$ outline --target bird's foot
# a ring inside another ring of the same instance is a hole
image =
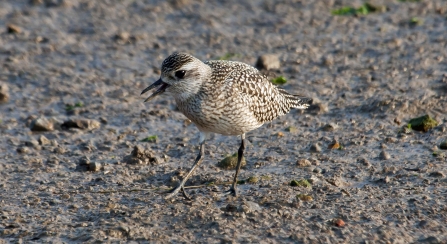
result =
[[[191,200],[191,198],[186,192],[183,186],[177,186],[177,187],[170,191],[169,190],[169,194],[165,197],[165,200],[167,200],[174,197],[175,196],[180,192],[178,191],[182,191],[182,194],[185,199],[190,200]]]
[[[236,187],[232,186],[231,186],[229,190],[225,192],[225,195],[231,195],[235,197],[238,195]]]

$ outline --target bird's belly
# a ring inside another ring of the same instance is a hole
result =
[[[187,117],[197,126],[200,131],[216,133],[224,135],[240,135],[257,128],[263,124],[256,120],[256,119],[250,111],[245,109],[229,108],[230,107],[222,108],[205,108],[203,107],[199,110],[184,109],[180,108],[180,111]]]

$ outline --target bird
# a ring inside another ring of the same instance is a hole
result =
[[[246,143],[245,138],[246,133],[258,128],[267,122],[271,121],[280,116],[287,114],[292,108],[307,109],[312,103],[312,98],[299,95],[292,95],[285,90],[276,86],[256,68],[242,62],[223,60],[212,60],[203,62],[190,54],[181,52],[175,52],[162,61],[160,78],[142,91],[141,95],[153,89],[158,88],[143,102],[147,102],[165,92],[173,97],[179,111],[195,124],[200,133],[199,140],[199,152],[191,168],[181,181],[164,199],[171,199],[181,191],[185,199],[191,199],[184,189],[185,184],[204,159],[205,149],[205,142],[212,133],[227,135],[240,136],[241,142],[238,150],[236,171],[230,188],[226,193],[238,197],[237,186],[237,180]]]

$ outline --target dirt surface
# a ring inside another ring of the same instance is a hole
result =
[[[363,15],[334,16],[331,11],[345,6],[362,7],[362,1],[208,1],[180,0],[174,1],[2,0],[0,6],[0,236],[3,243],[84,242],[107,241],[170,242],[355,243],[447,243],[447,151],[440,146],[447,138],[447,2],[442,0],[402,1],[374,1],[380,11]],[[241,61],[254,65],[261,54],[276,54],[280,59],[280,68],[269,72],[275,76],[283,75],[288,80],[282,87],[290,92],[314,97],[315,104],[306,112],[296,110],[247,134],[246,166],[239,177],[246,183],[239,185],[240,196],[236,198],[223,195],[235,171],[218,168],[218,162],[237,151],[240,138],[215,135],[206,143],[205,161],[187,184],[202,187],[186,189],[194,200],[188,202],[180,195],[171,201],[163,200],[164,192],[176,185],[191,165],[198,151],[198,131],[176,108],[172,99],[165,95],[145,104],[140,92],[159,77],[161,61],[174,51],[186,51],[203,60],[222,58]],[[409,120],[426,114],[435,119],[439,124],[425,133],[406,128]]]

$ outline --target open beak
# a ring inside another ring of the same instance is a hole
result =
[[[148,87],[143,90],[141,94],[143,94],[156,87],[159,87],[156,91],[149,96],[144,102],[146,102],[152,99],[156,96],[163,93],[170,85],[166,83],[163,82],[161,78],[155,82]]]

